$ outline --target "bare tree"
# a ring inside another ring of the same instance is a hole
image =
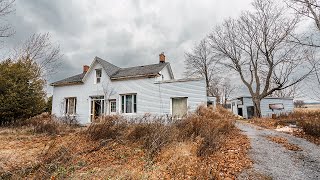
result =
[[[14,4],[15,0],[0,0],[0,18],[2,18],[2,19],[15,10],[14,8]],[[1,22],[0,29],[0,37],[8,37],[14,34],[14,30],[12,29],[11,25],[7,23],[6,24],[4,20]]]
[[[234,84],[231,83],[229,78],[224,78],[222,85],[221,86],[223,99],[222,97],[223,102],[222,100],[222,102],[224,106],[226,106],[227,102],[232,94],[233,93],[238,89],[238,86]]]
[[[108,109],[110,109],[109,104],[110,106],[109,101],[110,97],[114,95],[115,94],[116,94],[115,88],[112,86],[110,81],[105,81],[107,82],[103,82],[102,85],[102,89],[104,94],[104,98],[107,110]],[[106,110],[105,112],[105,116],[107,114]]]
[[[303,95],[302,88],[300,83],[296,83],[298,84],[295,84],[285,89],[280,90],[276,91],[273,92],[272,96],[277,97],[284,97],[299,98],[303,97]]]
[[[185,60],[186,70],[185,75],[188,77],[201,77],[205,78],[207,90],[207,94],[211,96],[217,96],[216,88],[214,87],[217,82],[214,82],[218,80],[217,78],[216,78],[218,61],[213,55],[212,50],[210,47],[207,39],[203,39],[199,44],[195,46],[191,53],[185,53]]]
[[[298,100],[294,101],[294,107],[298,108],[302,108],[305,104],[306,103],[302,100]]]
[[[41,74],[43,78],[56,72],[58,66],[59,66],[60,62],[61,61],[59,61],[62,56],[60,53],[60,49],[59,45],[54,45],[51,41],[49,33],[44,33],[46,34],[34,34],[22,44],[22,46],[17,48],[15,52],[15,58],[18,59],[26,59],[31,60],[36,63],[39,67],[39,74]]]
[[[249,11],[243,12],[239,19],[228,19],[221,25],[216,27],[213,32],[209,35],[210,41],[213,51],[223,59],[222,63],[227,67],[237,72],[243,82],[251,94],[255,110],[253,114],[257,117],[261,117],[261,110],[260,103],[263,98],[269,96],[275,91],[282,90],[292,86],[303,80],[313,71],[313,67],[307,67],[309,64],[305,62],[309,59],[313,52],[310,48],[306,48],[300,44],[292,43],[292,37],[296,37],[295,30],[296,30],[300,19],[296,16],[288,16],[288,10],[272,0],[255,0],[253,3],[254,11]]]
[[[297,13],[300,15],[307,17],[313,20],[314,21],[317,28],[320,32],[320,1],[318,0],[285,0],[286,4]]]

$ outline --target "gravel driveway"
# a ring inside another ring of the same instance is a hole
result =
[[[236,126],[243,131],[244,134],[248,136],[251,142],[252,149],[248,152],[254,164],[252,169],[243,173],[239,177],[239,179],[252,179],[253,174],[259,175],[263,175],[264,177],[259,179],[290,179],[299,180],[297,179],[305,180],[309,179],[316,180],[320,179],[320,146],[318,146],[301,138],[295,137],[291,135],[279,132],[258,127],[251,124],[246,123],[242,122],[237,122]],[[276,136],[286,138],[288,142],[296,145],[300,147],[303,151],[292,151],[285,148],[280,144],[271,141],[266,138],[266,136]]]

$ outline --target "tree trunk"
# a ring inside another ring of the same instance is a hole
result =
[[[261,113],[261,99],[257,98],[252,98],[254,107],[254,117],[261,117],[262,116]]]

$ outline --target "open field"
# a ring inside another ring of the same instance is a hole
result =
[[[235,178],[245,169],[253,165],[247,155],[250,144],[248,138],[239,131],[234,125],[233,116],[222,109],[214,110],[201,107],[197,112],[183,120],[167,125],[156,123],[147,123],[130,124],[121,122],[121,117],[106,117],[103,122],[86,127],[77,127],[61,128],[61,125],[51,124],[47,117],[38,117],[35,122],[30,125],[17,128],[0,128],[0,135],[0,179],[14,179],[25,178],[29,179],[42,178],[47,179],[51,178],[60,179],[99,179],[103,178],[116,179],[157,179],[161,178],[190,179],[195,177],[204,179],[213,178],[218,179]]]

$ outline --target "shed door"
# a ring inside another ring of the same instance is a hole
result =
[[[184,98],[172,98],[172,116],[175,117],[179,117],[177,118],[181,117],[180,118],[186,115],[187,115],[187,97],[182,97]]]

